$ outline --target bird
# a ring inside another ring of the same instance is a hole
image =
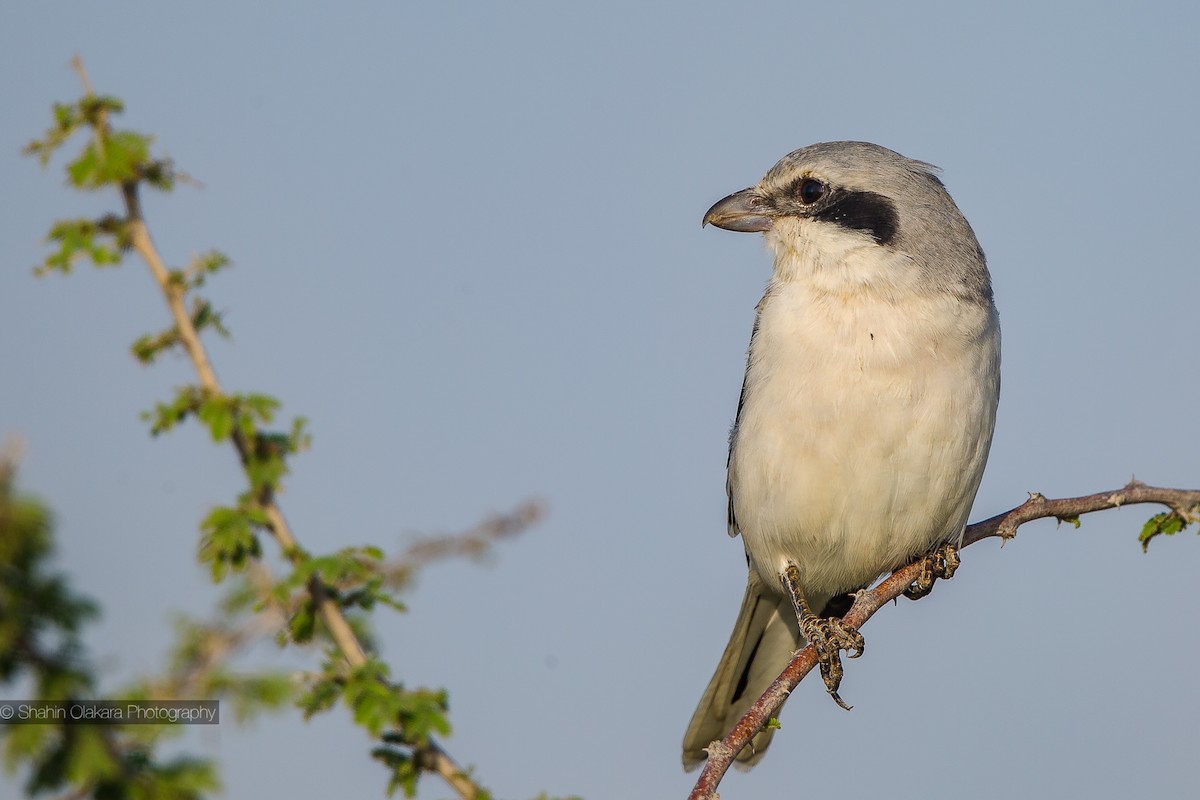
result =
[[[730,436],[727,467],[728,534],[741,537],[749,572],[746,589],[730,640],[688,726],[683,740],[683,764],[689,771],[705,761],[709,744],[723,737],[773,681],[808,638],[829,636],[836,661],[839,648],[860,655],[863,638],[836,619],[822,619],[849,593],[935,549],[960,540],[981,481],[992,440],[1000,390],[1000,325],[985,255],[971,227],[941,181],[938,168],[870,142],[836,141],[808,145],[781,158],[755,186],[726,196],[707,211],[701,223],[737,232],[762,232],[775,270],[756,309],[744,380]],[[761,760],[774,731],[764,728],[736,756],[735,765],[746,770]]]

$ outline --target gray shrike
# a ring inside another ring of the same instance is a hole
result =
[[[822,638],[821,625],[833,624],[834,660],[840,649],[861,649],[862,638],[836,620],[818,619],[831,600],[868,585],[875,578],[961,536],[982,476],[994,428],[1000,382],[1000,329],[985,258],[972,230],[930,165],[864,141],[815,144],[784,156],[756,186],[725,197],[708,211],[703,222],[734,231],[763,233],[774,258],[774,273],[756,310],[743,387],[730,440],[727,483],[729,535],[741,534],[749,567],[748,584],[731,638],[686,731],[682,761],[689,770],[704,761],[709,743],[723,737],[782,670],[806,638]],[[750,767],[761,758],[773,731],[763,730],[737,755],[737,766]]]

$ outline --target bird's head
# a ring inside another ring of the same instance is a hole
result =
[[[756,186],[731,194],[714,204],[705,214],[702,223],[740,232],[762,232],[775,254],[777,278],[809,277],[831,287],[844,285],[908,285],[924,290],[947,291],[990,303],[991,289],[982,251],[970,227],[930,165],[872,143],[843,141],[817,144],[794,151],[778,161]]]

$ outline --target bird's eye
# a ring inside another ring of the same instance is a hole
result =
[[[807,178],[801,181],[796,191],[796,195],[799,201],[805,205],[810,205],[818,201],[826,194],[827,186],[821,181],[814,178]]]

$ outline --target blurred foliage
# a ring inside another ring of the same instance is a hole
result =
[[[79,639],[83,626],[97,615],[94,603],[73,593],[64,577],[51,571],[53,537],[50,513],[40,501],[17,494],[14,488],[15,462],[9,458],[0,463],[0,686],[19,686],[30,701],[60,702],[93,699],[96,679]],[[70,787],[72,797],[187,800],[204,797],[219,788],[214,765],[206,760],[183,756],[164,760],[154,754],[158,743],[178,730],[171,725],[121,724],[90,725],[67,720],[5,725],[1,735],[5,768],[10,772],[24,772],[26,793],[31,796],[59,793]],[[133,686],[120,694],[123,699],[140,699],[147,696]]]

